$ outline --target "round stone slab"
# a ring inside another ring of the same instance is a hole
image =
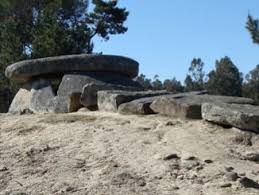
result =
[[[139,63],[129,58],[124,57],[120,56],[106,55],[97,55],[81,54],[79,55],[71,55],[52,57],[43,58],[23,61],[15,63],[11,65],[6,68],[5,75],[10,79],[15,80],[19,82],[25,82],[32,79],[34,77],[59,77],[63,75],[68,73],[93,72],[109,72],[121,74],[130,77],[128,78],[133,78],[138,75]]]

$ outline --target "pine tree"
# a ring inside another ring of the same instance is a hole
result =
[[[216,69],[211,71],[208,75],[209,81],[208,79],[207,85],[207,89],[210,93],[214,94],[232,96],[241,96],[242,92],[241,93],[242,85],[242,75],[239,71],[238,69],[233,63],[229,57],[225,57],[216,62]]]
[[[243,86],[243,94],[245,97],[249,97],[255,100],[258,105],[259,103],[259,65],[258,65],[246,75],[246,80]]]
[[[139,74],[141,75],[137,76],[135,80],[145,89],[143,90],[151,90],[152,88],[151,79],[145,78],[147,77],[143,74]]]
[[[177,81],[175,77],[174,78],[170,80],[171,79],[168,79],[164,80],[163,84],[163,88],[167,90],[168,91],[175,93],[178,93],[183,92],[183,87],[180,81]]]
[[[249,32],[254,43],[259,44],[259,20],[255,19],[250,15],[248,15],[247,24],[246,22],[246,27]]]

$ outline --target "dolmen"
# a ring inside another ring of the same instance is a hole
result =
[[[28,112],[31,113],[45,113],[49,112],[60,113],[64,113],[76,111],[83,106],[91,110],[97,108],[97,90],[117,90],[138,91],[142,89],[142,86],[132,79],[138,75],[139,65],[136,61],[126,57],[109,55],[94,55],[82,54],[80,55],[70,55],[29,60],[18,62],[7,67],[5,73],[6,77],[19,83],[21,87],[15,96],[9,108],[9,113],[20,114]]]
[[[259,133],[259,106],[256,106],[254,100],[249,98],[215,95],[210,95],[205,91],[198,91],[173,94],[165,90],[157,91],[143,91],[142,86],[133,79],[138,75],[139,65],[136,61],[122,56],[102,55],[91,55],[83,54],[81,55],[72,55],[37,59],[18,62],[7,67],[5,74],[10,79],[19,82],[21,87],[14,98],[9,108],[9,112],[14,114],[33,113],[62,113],[75,112],[83,108],[89,111],[96,110],[126,114],[135,114],[139,115],[154,114],[165,115],[169,117],[187,119],[189,120],[200,119],[225,126],[236,127],[243,130],[247,130]]]

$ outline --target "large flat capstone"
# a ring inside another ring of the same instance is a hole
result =
[[[253,131],[259,133],[259,106],[249,105],[245,104],[243,105],[237,104],[215,103],[206,103],[202,104],[202,118],[208,121],[213,122],[219,124],[233,126],[241,129]]]
[[[5,75],[10,79],[15,80],[19,82],[25,82],[35,77],[51,77],[49,76],[59,77],[65,74],[73,73],[88,72],[110,72],[127,76],[127,77],[132,78],[136,77],[138,74],[139,64],[135,61],[129,58],[124,57],[120,56],[106,55],[94,55],[83,54],[79,55],[72,55],[52,57],[37,59],[21,61],[11,65],[6,68]]]
[[[168,94],[170,94],[169,92],[164,90],[160,91],[128,91],[115,90],[111,91],[98,91],[97,95],[98,103],[98,109],[100,110],[113,112],[117,112],[118,107],[122,104],[128,102],[138,99],[146,97],[150,97]]]
[[[228,96],[206,95],[192,95],[194,96],[189,96],[176,98],[172,96],[164,96],[155,100],[150,106],[152,110],[157,113],[164,115],[173,116],[183,118],[196,119],[200,119],[202,118],[201,111],[201,105],[204,103],[211,103],[215,102],[224,103],[245,104],[254,104],[254,100],[253,100],[249,98],[237,97]]]

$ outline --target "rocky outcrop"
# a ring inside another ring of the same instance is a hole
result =
[[[111,84],[99,83],[94,83],[90,82],[92,83],[87,84],[83,87],[82,94],[80,99],[80,103],[84,106],[91,109],[92,108],[97,108],[97,93],[98,91],[109,90],[118,90],[133,91],[137,91],[141,89],[140,87],[134,87],[119,85]],[[136,86],[138,86],[137,84]]]
[[[237,104],[215,103],[206,103],[202,104],[202,118],[208,121],[223,125],[226,125],[236,127],[241,129],[253,131],[259,133],[259,106],[248,105],[246,104],[243,105]]]
[[[38,113],[43,113],[48,111],[47,107],[49,99],[53,98],[55,96],[54,95],[50,82],[47,81],[42,79],[38,79],[40,80],[33,81],[28,83],[21,88],[20,89],[14,98],[9,108],[9,112],[15,114],[21,114],[27,112],[29,109],[31,112]]]
[[[226,96],[202,95],[192,95],[188,96],[184,97],[179,96],[177,98],[173,96],[163,96],[159,98],[152,103],[150,107],[154,112],[159,113],[163,115],[173,116],[183,118],[196,119],[200,119],[202,118],[201,111],[201,105],[204,103],[217,102],[241,104],[254,104],[253,100],[249,98],[236,97]]]
[[[8,78],[20,82],[26,82],[36,77],[48,78],[49,76],[59,77],[65,74],[73,73],[78,72],[110,72],[126,76],[130,78],[135,78],[138,74],[138,63],[131,59],[124,57],[119,56],[103,55],[91,55],[83,54],[81,55],[72,55],[52,57],[37,59],[29,60],[18,62],[7,67],[5,73]]]
[[[161,95],[170,94],[169,92],[165,91],[137,91],[133,92],[127,91],[114,90],[112,91],[100,91],[97,93],[98,105],[99,110],[114,112],[117,112],[118,108],[121,104],[125,103],[138,99],[148,97],[152,97]]]

